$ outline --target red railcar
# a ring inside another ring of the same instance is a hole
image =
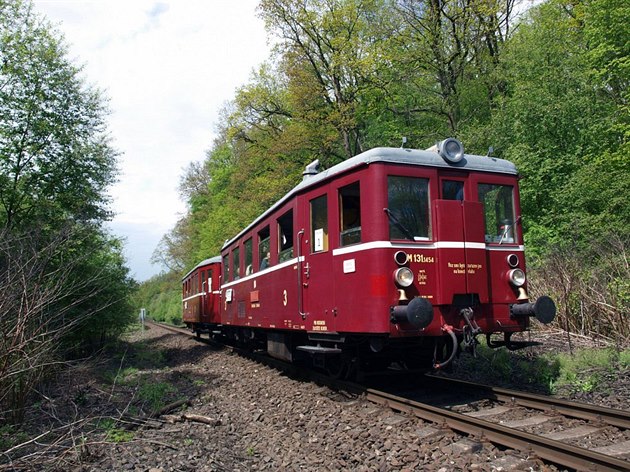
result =
[[[461,343],[473,349],[477,334],[505,333],[504,341],[490,344],[518,347],[510,338],[512,333],[527,330],[530,315],[548,323],[555,315],[555,304],[546,296],[531,304],[527,296],[518,188],[518,175],[514,164],[497,158],[464,154],[460,141],[449,138],[428,151],[378,147],[318,173],[316,162],[306,168],[303,181],[222,248],[221,303],[217,330],[228,337],[265,346],[272,355],[291,360],[300,354],[312,357],[318,364],[336,371],[358,364],[383,366],[393,361],[415,366],[428,362],[436,368],[450,361]]]

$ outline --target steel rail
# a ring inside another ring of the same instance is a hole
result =
[[[366,396],[368,400],[387,406],[393,409],[413,414],[421,419],[440,424],[445,424],[453,430],[476,436],[491,442],[523,451],[531,451],[542,459],[578,470],[617,471],[628,471],[630,467],[630,462],[558,441],[546,438],[455,412],[372,389],[366,389]]]
[[[426,376],[433,381],[452,384],[465,388],[475,389],[487,393],[489,398],[505,402],[512,402],[518,405],[539,410],[557,413],[570,417],[608,424],[619,428],[630,429],[630,411],[621,410],[565,400],[542,395],[501,388],[465,381],[430,375]]]

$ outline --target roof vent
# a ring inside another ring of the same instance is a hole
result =
[[[305,180],[313,176],[318,174],[320,165],[320,163],[319,159],[316,159],[306,166],[306,167],[302,174],[303,176],[303,180]]]

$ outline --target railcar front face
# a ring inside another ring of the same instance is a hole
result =
[[[520,312],[512,308],[527,302],[524,254],[521,226],[517,174],[492,171],[492,158],[473,157],[489,161],[480,168],[461,164],[457,167],[425,165],[411,162],[379,162],[353,175],[355,182],[339,188],[339,247],[333,251],[333,272],[335,276],[335,330],[339,332],[360,332],[385,333],[392,338],[405,338],[421,336],[441,336],[450,331],[461,337],[494,332],[515,332],[527,329],[532,310]],[[344,223],[344,197],[356,193],[354,200],[363,225],[345,228]]]
[[[393,335],[409,335],[416,329],[429,336],[440,336],[450,327],[460,334],[467,330],[472,332],[521,331],[528,327],[528,317],[511,317],[510,306],[525,298],[524,262],[521,229],[518,223],[518,190],[516,176],[505,176],[472,171],[458,172],[438,170],[409,172],[413,175],[395,175],[397,169],[387,168],[387,231],[392,247],[389,266],[398,295],[391,307],[393,325],[391,330]]]

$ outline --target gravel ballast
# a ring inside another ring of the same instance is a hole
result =
[[[41,469],[88,471],[123,470],[162,472],[170,471],[331,470],[381,471],[390,470],[423,470],[444,472],[455,470],[557,470],[521,453],[501,450],[479,438],[463,436],[434,424],[372,404],[363,398],[336,392],[309,382],[294,380],[275,370],[255,363],[223,349],[218,349],[157,327],[130,336],[127,352],[121,353],[114,380],[106,384],[102,374],[112,366],[77,370],[66,374],[68,384],[50,388],[39,408],[28,413],[31,430],[59,427],[60,423],[92,416],[95,420],[73,432],[76,446],[59,450],[54,459],[41,460]],[[154,409],[182,399],[190,399],[190,404],[162,414],[155,414]]]

